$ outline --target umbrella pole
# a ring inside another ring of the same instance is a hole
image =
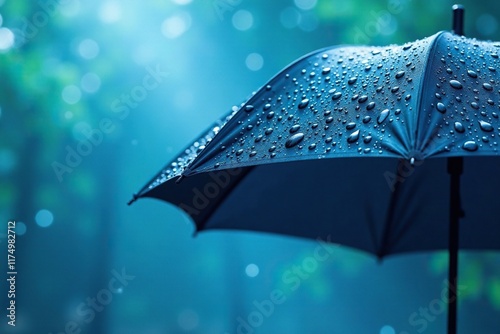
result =
[[[448,164],[447,168],[450,175],[450,187],[449,228],[449,265],[448,288],[448,334],[456,334],[457,330],[457,301],[458,271],[459,228],[459,220],[461,215],[460,190],[460,177],[463,171],[463,157],[453,157],[448,159]],[[464,15],[464,7],[461,5],[453,5],[453,32],[458,35],[464,35],[463,27]]]

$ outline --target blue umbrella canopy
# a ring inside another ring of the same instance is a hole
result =
[[[349,246],[383,257],[391,254],[448,249],[450,253],[448,333],[456,333],[456,293],[452,287],[457,282],[458,248],[473,250],[500,250],[500,215],[497,207],[500,184],[500,158],[499,147],[500,125],[500,43],[486,42],[460,36],[462,29],[463,7],[455,6],[454,33],[440,32],[430,37],[400,46],[372,47],[337,46],[318,50],[299,59],[280,72],[244,103],[217,122],[177,158],[162,169],[134,198],[151,197],[167,201],[183,209],[193,219],[197,231],[213,229],[236,229],[267,232],[324,240]]]
[[[198,230],[215,229],[238,229],[270,232],[312,238],[324,238],[381,256],[398,253],[448,248],[448,234],[450,178],[447,171],[447,160],[437,158],[464,157],[461,200],[462,211],[460,244],[463,249],[500,249],[500,219],[495,205],[500,187],[499,133],[500,77],[499,44],[470,39],[447,32],[441,32],[430,37],[400,46],[374,47],[332,47],[313,52],[292,63],[260,89],[245,103],[218,122],[176,159],[170,163],[135,196],[159,198],[177,205],[191,216]]]

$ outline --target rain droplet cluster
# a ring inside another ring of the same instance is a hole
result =
[[[422,148],[434,146],[433,150],[437,152],[457,152],[462,155],[466,152],[476,152],[491,155],[499,155],[498,148],[500,128],[499,112],[500,104],[500,63],[499,59],[500,43],[485,42],[445,33],[438,37],[435,48],[435,52],[426,82],[422,99],[423,107],[419,129],[428,129],[426,134],[422,136]],[[429,94],[431,98],[430,102],[426,102]]]

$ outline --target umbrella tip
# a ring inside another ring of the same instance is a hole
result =
[[[453,32],[458,35],[464,35],[463,27],[464,23],[464,6],[460,4],[456,4],[452,6],[453,14]]]
[[[133,197],[127,204],[128,206],[129,204],[129,206],[133,203],[138,199],[138,195],[135,193],[134,192]]]

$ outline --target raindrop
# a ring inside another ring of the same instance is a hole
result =
[[[375,102],[370,102],[366,107],[367,110],[372,110],[375,106]]]
[[[273,128],[269,128],[265,130],[265,134],[268,135],[269,135],[273,132]]]
[[[236,155],[239,156],[243,153],[243,149],[240,149],[236,151]]]
[[[342,93],[341,92],[337,92],[332,95],[332,100],[336,100],[340,98],[342,95]]]
[[[369,122],[370,122],[371,118],[371,116],[365,116],[363,119],[363,123],[365,123],[365,124]]]
[[[270,109],[271,108],[271,104],[268,103],[264,105],[263,110],[266,111]]]
[[[256,137],[254,141],[256,142],[254,143],[257,143],[261,141],[263,137],[264,136],[260,135]]]
[[[490,123],[480,120],[479,119],[479,124],[481,129],[486,132],[491,132],[493,131],[493,127]]]
[[[326,118],[326,123],[331,123],[333,120],[333,118],[334,117],[330,116]]]
[[[245,111],[248,112],[250,112],[254,110],[254,106],[252,105],[246,105],[245,107]]]
[[[462,89],[463,86],[462,85],[459,81],[455,80],[450,80],[449,83],[453,88],[458,89]]]
[[[379,115],[377,119],[377,123],[380,124],[384,122],[387,118],[389,114],[389,109],[386,109],[382,111]]]
[[[472,152],[477,150],[478,148],[478,146],[476,142],[474,141],[466,141],[462,146],[464,150]]]
[[[462,123],[457,121],[457,122],[454,123],[454,127],[457,132],[460,133],[464,133],[465,131],[465,129]]]
[[[406,71],[400,71],[398,72],[397,72],[395,76],[396,78],[397,79],[398,79],[404,76],[405,72]]]
[[[479,106],[477,102],[471,102],[471,107],[472,107],[477,110],[478,108],[479,110]]]
[[[396,93],[399,89],[399,86],[396,86],[392,88],[391,91],[392,93]]]
[[[306,108],[309,103],[309,99],[305,98],[307,99],[303,99],[299,104],[298,107],[299,109],[303,109]]]
[[[485,90],[492,91],[493,89],[492,85],[488,83],[483,83],[483,87]]]
[[[401,108],[400,110],[399,108],[395,110],[395,115],[399,115],[401,112]]]
[[[290,130],[290,133],[294,133],[298,131],[300,129],[300,125],[298,124],[294,125],[293,125]]]
[[[269,150],[267,151],[272,152],[276,150],[276,146],[274,145],[272,145],[269,149]]]
[[[468,70],[467,73],[470,77],[475,78],[477,78],[477,73],[471,70]]]
[[[274,117],[275,113],[274,111],[270,111],[267,115],[267,119],[272,119]]]
[[[352,77],[348,80],[348,84],[350,85],[354,84],[357,80],[357,77]]]
[[[285,144],[286,149],[287,148],[291,148],[295,146],[301,142],[304,138],[304,134],[299,132],[300,133],[297,133],[288,138]]]
[[[349,135],[348,139],[347,137],[347,142],[349,143],[353,143],[357,141],[359,139],[360,131],[361,130],[356,130],[356,131]]]
[[[438,102],[436,106],[436,108],[439,112],[444,113],[446,112],[446,107],[443,103],[439,102]]]
[[[313,143],[309,145],[308,149],[310,150],[314,150],[316,148],[316,144],[314,143]]]
[[[327,67],[322,70],[322,74],[326,74],[330,72],[331,71],[330,67]]]
[[[356,127],[356,123],[354,122],[349,122],[348,124],[347,122],[346,128],[347,130],[351,130],[355,128]]]
[[[359,104],[360,103],[363,103],[367,101],[368,97],[369,96],[363,95],[358,99]]]
[[[364,136],[363,142],[367,144],[371,142],[372,138],[372,136],[368,135],[365,137]]]
[[[255,156],[257,153],[257,151],[253,150],[255,151],[250,151],[252,152],[248,155],[251,157]]]

